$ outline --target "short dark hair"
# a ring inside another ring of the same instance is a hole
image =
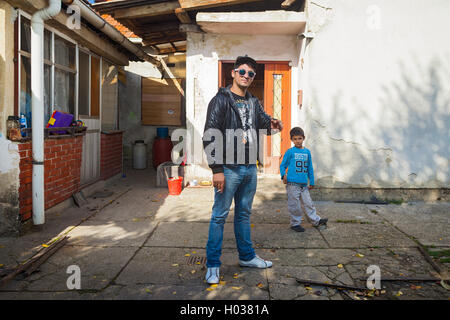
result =
[[[299,127],[295,127],[290,130],[290,136],[292,140],[293,136],[302,136],[303,138],[305,137],[303,129]]]
[[[252,68],[256,71],[257,69],[257,65],[256,61],[252,58],[246,55],[244,56],[238,56],[235,62],[234,67],[235,69],[244,64],[246,64]]]

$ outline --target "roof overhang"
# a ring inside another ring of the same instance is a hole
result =
[[[218,34],[248,34],[252,35],[256,34],[275,35],[298,35],[304,32],[306,24],[306,17],[304,12],[282,11],[267,11],[263,12],[199,12],[196,17],[196,22],[204,32]]]

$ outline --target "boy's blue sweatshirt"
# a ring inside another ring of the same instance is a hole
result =
[[[280,166],[280,172],[282,180],[288,167],[287,182],[299,183],[307,186],[309,178],[309,183],[312,187],[314,184],[314,174],[311,156],[309,149],[305,148],[300,149],[295,146],[289,149],[288,149],[284,156]]]

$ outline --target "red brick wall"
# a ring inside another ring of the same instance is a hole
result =
[[[121,131],[117,132],[105,134],[103,132],[101,135],[101,144],[100,175],[102,179],[107,179],[113,176],[122,172],[122,132]]]
[[[44,183],[45,193],[44,197],[45,203],[45,210],[69,198],[79,190],[80,182],[82,152],[83,136],[69,138],[57,139],[46,139],[44,149]],[[20,170],[19,205],[22,222],[32,218],[32,146],[31,142],[19,144],[20,162]]]

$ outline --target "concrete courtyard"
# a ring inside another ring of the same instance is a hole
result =
[[[259,300],[315,300],[428,299],[449,300],[450,292],[437,282],[383,281],[383,278],[400,278],[437,277],[436,271],[417,248],[418,243],[438,253],[450,249],[450,203],[415,203],[372,205],[326,201],[315,202],[319,215],[329,219],[327,229],[319,230],[304,221],[305,233],[297,233],[290,230],[284,186],[278,178],[260,178],[252,212],[252,238],[257,254],[273,262],[273,268],[263,270],[239,267],[233,229],[233,207],[225,226],[220,285],[210,287],[204,282],[205,270],[205,248],[213,199],[213,188],[185,188],[180,196],[169,196],[167,188],[155,188],[155,170],[127,170],[125,176],[108,182],[100,193],[94,193],[83,207],[74,206],[48,213],[43,230],[31,231],[19,238],[0,238],[0,273],[23,262],[42,249],[42,245],[59,236],[68,235],[69,241],[28,277],[20,275],[0,289],[0,299],[149,299],[226,300],[230,299]],[[382,288],[376,292],[354,290],[302,283],[297,280],[307,280],[366,288],[367,268],[372,265],[378,266],[381,272]],[[81,289],[69,290],[67,284],[67,268],[72,265],[79,266],[81,274]],[[448,263],[442,259],[441,267],[448,271]]]

